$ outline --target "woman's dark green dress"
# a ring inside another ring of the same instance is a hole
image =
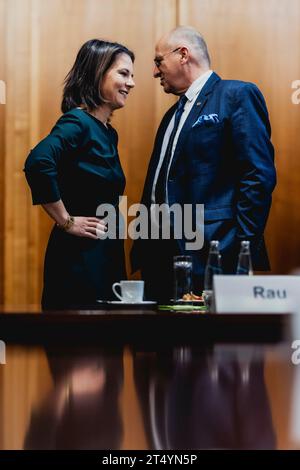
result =
[[[32,192],[33,204],[44,204],[62,200],[70,215],[96,217],[97,207],[101,204],[108,203],[118,207],[120,196],[124,193],[125,179],[120,163],[117,150],[117,132],[110,126],[106,127],[100,121],[81,109],[76,108],[62,115],[49,135],[32,150],[25,163],[25,173]],[[44,266],[44,285],[42,303],[43,309],[55,309],[76,307],[87,308],[96,305],[96,300],[108,300],[114,298],[111,285],[115,282],[126,278],[123,240],[109,239],[93,239],[77,237],[54,226],[49,239]]]

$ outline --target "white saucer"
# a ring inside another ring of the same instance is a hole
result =
[[[121,305],[153,305],[158,303],[154,301],[149,301],[133,302],[115,301],[111,301],[108,303],[112,304]]]

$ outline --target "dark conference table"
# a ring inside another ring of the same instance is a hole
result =
[[[105,307],[100,310],[78,310],[59,312],[40,312],[36,305],[15,309],[9,306],[0,310],[0,339],[6,362],[0,365],[0,449],[138,449],[149,450],[204,449],[300,449],[300,366],[294,365],[291,358],[293,354],[289,315],[229,315],[160,311],[148,309],[113,310]]]

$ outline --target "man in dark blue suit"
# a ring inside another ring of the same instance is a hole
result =
[[[142,277],[146,283],[146,293],[148,298],[164,301],[172,297],[173,256],[179,254],[191,255],[193,259],[194,291],[199,293],[203,287],[203,278],[210,240],[219,240],[224,273],[234,273],[241,240],[250,240],[254,270],[269,270],[269,263],[263,235],[271,204],[271,195],[276,183],[273,146],[270,141],[270,126],[266,105],[262,94],[254,84],[232,80],[223,80],[210,69],[210,60],[205,41],[195,29],[190,27],[179,27],[162,37],[156,46],[154,77],[159,78],[165,92],[180,97],[177,103],[169,109],[163,118],[158,130],[142,196],[142,202],[149,210],[155,204],[166,203],[170,206],[177,203],[182,207],[186,204],[204,204],[204,246],[200,249],[186,251],[186,238],[164,240],[136,240],[131,254],[133,270],[141,269]]]

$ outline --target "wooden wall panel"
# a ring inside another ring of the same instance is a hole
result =
[[[30,123],[29,105],[30,95],[30,12],[31,4],[30,0],[19,1],[13,0],[6,4],[6,57],[7,91],[7,102],[5,112],[6,146],[4,166],[5,190],[5,258],[4,301],[26,302],[28,287],[27,283],[30,272],[29,260],[27,255],[28,245],[28,230],[30,223],[27,198],[27,192],[22,171],[24,159],[29,147]]]
[[[155,41],[166,30],[175,26],[176,16],[176,0],[126,0],[121,3],[117,0],[54,0],[50,2],[43,0],[5,0],[7,25],[6,70],[9,77],[8,98],[6,109],[6,149],[4,174],[6,183],[5,196],[5,304],[20,304],[39,302],[42,285],[42,273],[44,253],[52,223],[40,208],[32,207],[30,196],[22,170],[25,158],[33,146],[50,131],[60,114],[60,105],[63,80],[72,65],[79,47],[87,40],[94,37],[103,38],[124,43],[136,53],[135,77],[136,87],[129,99],[125,109],[116,112],[112,122],[119,134],[119,149],[122,162],[127,178],[126,194],[130,203],[139,199],[156,129],[162,115],[169,105],[174,102],[174,98],[163,94],[152,77],[153,49]],[[127,240],[127,253],[131,243]]]
[[[0,304],[3,303],[3,290],[4,268],[4,163],[5,141],[4,133],[5,119],[5,105],[2,101],[0,96]],[[4,59],[5,43],[5,0],[0,0],[0,79],[4,84],[6,80]]]
[[[300,181],[300,162],[299,158],[300,148],[300,105],[292,104],[291,98],[292,92],[291,85],[294,80],[300,79],[300,57],[298,44],[300,43],[300,0],[294,0],[217,0],[179,0],[179,11],[178,16],[180,24],[189,24],[197,28],[206,38],[211,55],[213,69],[225,79],[238,79],[255,82],[261,89],[267,101],[273,131],[272,138],[276,153],[276,162],[278,173],[278,184],[274,194],[273,205],[267,229],[267,241],[274,273],[286,273],[300,265],[300,197],[299,193]]]
[[[0,304],[3,303],[3,290],[4,268],[4,194],[4,168],[3,164],[4,160],[4,105],[2,104],[0,98]],[[5,81],[4,70],[4,63],[3,59],[4,55],[5,39],[5,5],[4,0],[0,0],[0,80]],[[2,409],[4,400],[3,391],[3,375],[0,368],[0,409]],[[4,438],[4,426],[2,422],[0,425],[0,444]]]

